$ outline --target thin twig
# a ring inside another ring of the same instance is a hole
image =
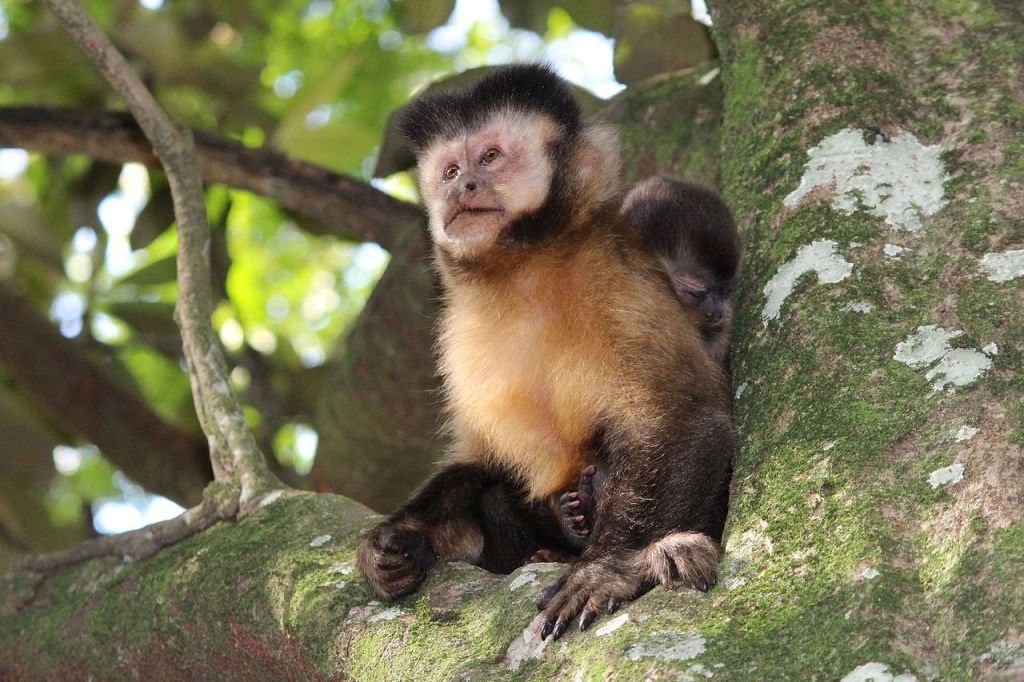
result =
[[[67,550],[24,558],[16,567],[20,570],[42,573],[49,573],[61,568],[104,556],[118,556],[127,561],[139,561],[154,555],[161,549],[176,543],[194,534],[201,532],[217,522],[234,519],[238,512],[238,499],[233,496],[207,496],[199,505],[187,510],[175,518],[156,523],[138,530],[89,540]]]
[[[78,0],[44,0],[48,8],[60,19],[74,39],[107,80],[123,98],[162,163],[170,185],[179,232],[178,265],[179,296],[175,314],[181,333],[197,414],[209,442],[214,474],[218,481],[239,483],[243,507],[261,492],[281,485],[269,470],[247,425],[240,404],[231,392],[226,359],[210,321],[212,308],[209,262],[210,237],[204,195],[190,131],[173,124],[122,56],[87,15]]]

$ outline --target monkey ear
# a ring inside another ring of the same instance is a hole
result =
[[[582,197],[587,205],[602,204],[620,195],[622,180],[622,165],[620,144],[616,131],[609,126],[597,125],[588,125],[582,132],[576,154],[577,162],[577,175]]]

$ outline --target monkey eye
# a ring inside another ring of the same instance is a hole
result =
[[[501,152],[497,148],[493,148],[493,147],[486,150],[481,157],[480,161],[481,165],[486,165],[491,163],[501,156]]]
[[[448,166],[445,170],[443,174],[443,181],[446,182],[450,181],[454,179],[459,175],[460,169],[458,165],[454,164]]]

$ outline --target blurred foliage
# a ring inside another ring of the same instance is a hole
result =
[[[247,2],[205,2],[201,0],[84,0],[89,13],[114,40],[174,120],[255,146],[267,145],[331,169],[369,180],[389,114],[421,88],[447,73],[518,59],[552,58],[570,79],[593,80],[593,58],[579,48],[580,27],[611,33],[616,22],[613,1],[505,1],[502,15],[488,14],[489,3],[446,0],[251,0]],[[132,164],[122,167],[78,156],[6,155],[0,163],[0,280],[12,278],[72,343],[91,348],[116,381],[132,387],[164,420],[199,434],[172,314],[176,299],[173,216],[164,175]],[[316,434],[304,422],[309,405],[288,405],[291,384],[309,378],[308,368],[331,362],[348,325],[354,320],[388,259],[378,248],[307,235],[271,201],[216,185],[207,189],[208,211],[214,231],[213,276],[222,297],[213,321],[235,365],[232,380],[254,422],[266,434],[280,462],[304,474]],[[123,106],[40,2],[0,0],[0,105],[47,105],[119,109]],[[46,431],[51,442],[72,443],[82,455],[62,472],[25,478],[23,489],[48,500],[52,524],[80,525],[85,505],[118,492],[103,456],[49,420],[33,419],[30,428]],[[410,178],[401,172],[378,185],[406,197],[415,195]],[[4,375],[0,366],[0,391],[30,410],[37,410]],[[0,512],[10,503],[0,485]]]
[[[660,73],[694,67],[716,57],[716,51],[708,27],[692,18],[689,7],[680,6],[677,2],[658,1],[654,2],[627,2],[621,8],[616,29],[615,64],[616,78],[626,84],[633,84]]]

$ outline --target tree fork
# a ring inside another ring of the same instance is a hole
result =
[[[21,563],[27,570],[46,572],[96,556],[119,554],[124,557],[147,556],[218,521],[233,518],[256,508],[263,493],[284,487],[271,472],[246,423],[241,406],[230,390],[226,358],[211,324],[212,292],[210,269],[210,232],[206,217],[205,200],[190,130],[173,125],[124,59],[75,0],[46,0],[47,7],[60,19],[82,49],[124,99],[151,144],[169,179],[179,234],[177,263],[179,296],[174,315],[180,329],[197,415],[208,442],[216,485],[208,488],[201,503],[176,519],[113,537],[99,539],[48,557],[29,557]]]

